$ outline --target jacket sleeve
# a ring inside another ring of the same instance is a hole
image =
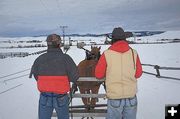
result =
[[[32,78],[32,74],[37,82],[38,78],[38,72],[37,59],[36,59],[33,64],[31,68],[31,69],[30,73],[29,78]]]
[[[142,74],[142,67],[138,54],[137,56],[136,65],[136,69],[135,78],[140,78]]]
[[[106,72],[107,62],[106,64],[105,54],[103,53],[100,58],[96,66],[95,73],[96,78],[101,79],[105,77]]]
[[[68,55],[65,56],[67,56],[65,60],[66,64],[67,71],[68,77],[70,82],[76,83],[76,82],[78,79],[79,78],[79,74],[78,69],[75,63],[72,58]]]

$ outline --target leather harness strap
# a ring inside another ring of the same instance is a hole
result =
[[[134,67],[135,70],[135,64],[134,53],[132,48],[130,48],[132,52],[132,55]]]

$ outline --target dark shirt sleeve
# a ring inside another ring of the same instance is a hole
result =
[[[37,59],[36,59],[33,64],[31,68],[31,69],[30,73],[29,78],[32,78],[32,74],[34,76],[35,80],[38,80],[38,72]]]
[[[68,55],[66,55],[65,62],[66,60],[66,65],[68,77],[70,82],[76,83],[77,79],[78,81],[79,76],[78,69],[75,63],[72,58]]]

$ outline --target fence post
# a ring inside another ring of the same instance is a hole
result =
[[[154,69],[156,69],[157,74],[156,77],[160,77],[160,71],[159,70],[160,66],[156,65],[155,64]]]

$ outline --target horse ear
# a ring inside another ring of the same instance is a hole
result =
[[[101,45],[98,49],[100,50],[101,49]]]

